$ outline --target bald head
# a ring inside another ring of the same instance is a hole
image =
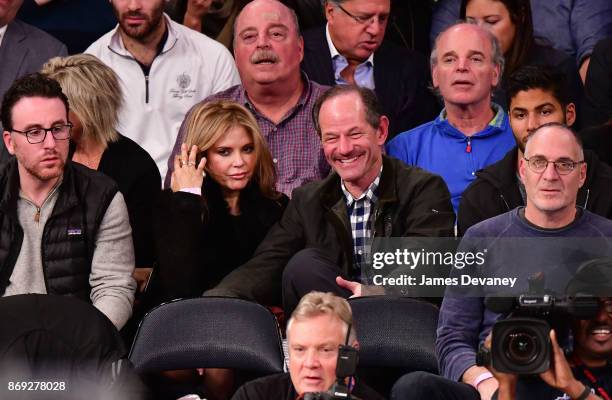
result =
[[[503,57],[499,51],[497,40],[490,32],[476,25],[464,23],[459,23],[448,28],[437,37],[431,56],[432,77],[433,85],[443,99],[448,112],[449,107],[471,107],[484,113],[489,112],[492,91],[499,84],[503,65]]]
[[[430,63],[432,67],[438,63],[438,50],[439,44],[443,38],[447,35],[457,36],[458,35],[462,36],[466,33],[470,33],[471,32],[483,38],[489,43],[490,57],[492,63],[500,67],[500,73],[503,72],[504,58],[498,41],[494,35],[489,30],[485,29],[478,25],[464,22],[459,22],[448,27],[440,33],[438,35],[435,40],[433,49],[430,55]]]
[[[544,228],[559,228],[567,225],[574,220],[576,213],[576,200],[578,192],[586,180],[587,166],[584,162],[584,155],[579,141],[573,131],[560,123],[550,123],[542,126],[534,131],[527,140],[524,157],[519,160],[519,174],[524,185],[527,197],[525,212],[525,216],[531,223]]]
[[[584,160],[584,155],[582,143],[578,136],[571,128],[564,124],[555,122],[550,122],[539,127],[527,136],[527,141],[525,147],[525,157],[529,158],[529,154],[534,154],[553,143],[561,143],[568,151],[572,156],[572,160]]]
[[[303,41],[300,34],[296,16],[294,12],[277,0],[255,0],[247,5],[241,12],[235,22],[234,53],[236,64],[243,84],[248,92],[252,94],[259,88],[264,88],[269,91],[287,88],[299,90],[300,74],[300,66],[303,56]]]
[[[234,22],[234,38],[236,38],[239,31],[239,24],[241,23],[241,19],[245,19],[247,24],[252,18],[271,19],[276,19],[276,18],[284,20],[286,25],[293,30],[293,32],[299,35],[299,29],[298,18],[294,10],[293,10],[277,0],[255,0],[248,3],[241,11]]]

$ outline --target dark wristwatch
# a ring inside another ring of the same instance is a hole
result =
[[[592,392],[591,388],[587,385],[585,385],[585,389],[583,391],[575,400],[586,400],[591,393]]]

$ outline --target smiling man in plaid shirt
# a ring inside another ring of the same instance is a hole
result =
[[[265,304],[277,304],[282,290],[284,311],[290,314],[303,295],[313,290],[332,292],[347,297],[361,294],[361,267],[368,254],[367,239],[375,236],[394,237],[418,236],[423,237],[452,236],[454,216],[448,190],[442,178],[417,168],[409,167],[397,160],[382,155],[382,147],[388,134],[388,118],[381,113],[375,94],[370,90],[351,85],[335,87],[324,93],[314,105],[313,116],[315,126],[321,137],[325,157],[334,172],[324,180],[311,183],[296,189],[282,219],[271,229],[251,260],[234,271],[206,295],[227,295],[253,299]]]

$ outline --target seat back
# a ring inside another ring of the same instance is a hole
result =
[[[127,352],[119,333],[107,317],[92,305],[74,297],[42,294],[23,294],[0,298],[0,375],[0,381],[28,382],[44,380],[56,382],[55,388],[46,395],[39,391],[36,398],[46,399],[57,398],[60,389],[62,398],[68,400],[88,398],[139,399],[145,396],[145,389],[125,358]],[[0,388],[0,398],[15,398],[5,386]]]
[[[404,297],[375,296],[350,299],[350,303],[353,313],[354,324],[360,344],[359,359],[359,367],[387,367],[400,368],[414,371],[419,370],[437,373],[437,362],[434,346],[439,310],[435,305],[427,302]]]
[[[138,329],[129,357],[137,371],[142,374],[168,370],[202,368],[227,368],[253,372],[259,375],[266,375],[283,371],[283,357],[280,333],[276,319],[270,311],[261,305],[240,299],[215,297],[203,297],[199,298],[178,300],[163,304],[155,308],[144,317]]]
[[[353,314],[353,321],[360,347],[359,352],[358,376],[385,397],[390,397],[390,389],[395,381],[406,373],[414,371],[426,371],[434,373],[438,371],[434,347],[439,308],[430,303],[409,298],[385,296],[374,297],[361,297],[349,300]]]

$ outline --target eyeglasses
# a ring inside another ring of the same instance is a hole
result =
[[[571,173],[576,167],[584,162],[584,160],[580,161],[566,160],[549,161],[542,157],[534,157],[528,158],[524,157],[524,160],[527,161],[529,168],[534,172],[539,174],[544,172],[547,168],[550,163],[554,164],[554,166],[558,174],[562,175],[566,175]]]
[[[355,15],[351,13],[339,4],[335,5],[342,10],[346,15],[350,17],[354,20],[359,24],[366,25],[370,25],[377,19],[379,24],[383,24],[387,22],[389,15],[387,14],[375,15],[367,16]]]
[[[25,131],[15,130],[17,129],[12,129],[11,132],[15,132],[26,136],[27,141],[31,144],[35,144],[43,142],[46,138],[47,133],[50,131],[54,139],[59,140],[65,140],[70,138],[70,134],[73,124],[69,122],[70,123],[64,124],[55,125],[49,128],[41,128],[43,127],[29,129]]]

